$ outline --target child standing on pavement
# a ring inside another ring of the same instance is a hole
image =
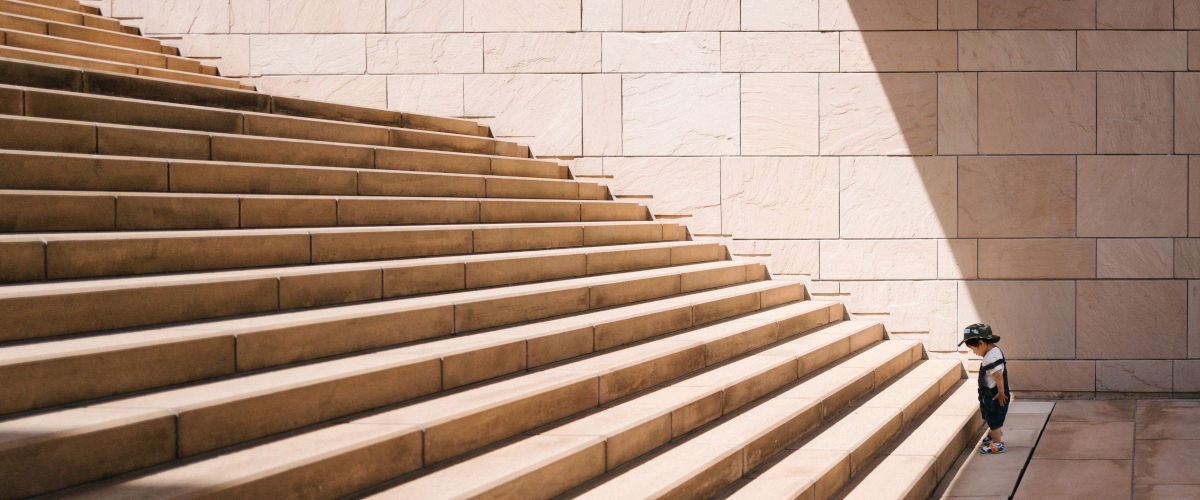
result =
[[[1001,338],[993,334],[990,325],[977,323],[966,327],[964,334],[964,339],[959,345],[966,343],[973,353],[983,358],[978,377],[978,392],[982,416],[989,428],[988,434],[985,438],[980,449],[980,454],[996,454],[1004,452],[1003,435],[1002,428],[1007,412],[1010,393],[1004,356],[997,343]]]

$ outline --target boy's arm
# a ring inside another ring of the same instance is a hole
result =
[[[1008,400],[1005,388],[1003,375],[1004,369],[1000,368],[991,373],[991,375],[995,380],[998,391],[997,395],[993,398],[1002,406],[1006,405]]]

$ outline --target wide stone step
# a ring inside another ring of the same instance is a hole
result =
[[[335,167],[513,176],[564,179],[568,177],[567,167],[553,161],[418,149],[201,132],[7,115],[0,115],[0,148],[68,153],[113,155],[120,156],[241,162]]]
[[[608,188],[595,183],[572,180],[520,177],[324,167],[309,167],[273,164],[155,159],[136,159],[115,156],[0,150],[0,189],[11,189],[256,194],[339,195],[430,197],[557,199],[574,200],[604,200],[609,198]],[[0,90],[0,108],[5,94]]]
[[[412,480],[378,494],[378,498],[458,498],[491,497],[548,498],[619,467],[710,422],[737,411],[766,394],[806,376],[809,372],[883,338],[882,326],[872,322],[844,322],[783,343],[617,405],[609,405],[597,412],[499,449]],[[758,316],[790,316],[791,322],[778,324],[777,338],[786,339],[824,323],[811,316],[818,306],[805,301],[742,319],[754,322]],[[840,319],[840,306],[834,305],[832,321]]]
[[[33,3],[61,9],[78,11],[88,13],[97,13],[98,9],[88,6],[84,6],[77,0],[21,0],[29,3]]]
[[[237,81],[201,73],[135,65],[43,51],[0,45],[0,57],[4,58],[27,61],[31,63],[44,63],[97,71],[173,81],[235,89],[239,89],[243,86]]]
[[[13,14],[64,23],[91,27],[124,33],[123,27],[117,20],[92,14],[88,9],[64,9],[42,2],[31,2],[15,0],[0,0],[0,12]]]
[[[197,73],[209,74],[213,71],[202,71],[202,65],[198,60],[164,54],[159,50],[145,51],[68,38],[14,30],[0,29],[0,38],[6,46],[116,62],[133,65]]]
[[[491,136],[489,128],[468,120],[415,114],[269,95],[240,89],[193,83],[37,62],[0,58],[0,83],[4,84],[139,99],[266,113],[381,125],[485,137]]]
[[[18,190],[0,190],[0,232],[85,231],[310,227],[541,222],[642,221],[650,219],[647,209],[638,203],[603,200],[545,200],[367,196],[265,195]]]
[[[441,391],[442,354],[425,344],[245,376],[89,406],[0,422],[0,435],[8,439],[0,447],[0,481],[30,476],[17,495],[44,492],[123,471],[199,453]],[[706,345],[729,343],[732,337],[754,335],[756,331],[728,330],[720,338],[691,336],[701,329],[598,355],[583,360],[449,394],[357,420],[359,424],[390,426],[397,422],[420,433],[415,445],[389,461],[431,464],[648,387],[705,368]],[[30,474],[48,467],[66,471],[71,477]],[[112,439],[122,439],[120,446],[109,445]]]
[[[459,152],[525,158],[529,156],[529,148],[516,143],[483,137],[386,126],[224,109],[52,90],[2,86],[0,91],[22,92],[22,114],[31,117],[59,119],[257,136]]]
[[[200,231],[53,233],[22,235],[0,235],[0,282],[60,279],[329,263],[563,248],[686,240],[685,228],[675,223],[656,221],[633,221],[629,222],[600,222],[327,228],[212,230]]]
[[[102,29],[12,14],[0,13],[0,29],[28,32],[32,33],[107,45],[143,51],[162,53],[163,46],[159,40],[126,34],[121,32]]]

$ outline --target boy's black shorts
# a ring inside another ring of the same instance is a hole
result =
[[[1001,406],[998,401],[992,399],[998,392],[998,388],[980,388],[979,393],[979,398],[982,416],[990,429],[1002,428],[1008,409],[1007,405]]]

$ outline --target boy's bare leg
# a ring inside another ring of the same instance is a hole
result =
[[[992,440],[996,442],[1003,442],[1002,439],[1003,432],[1001,427],[996,429],[989,429],[988,433]]]

